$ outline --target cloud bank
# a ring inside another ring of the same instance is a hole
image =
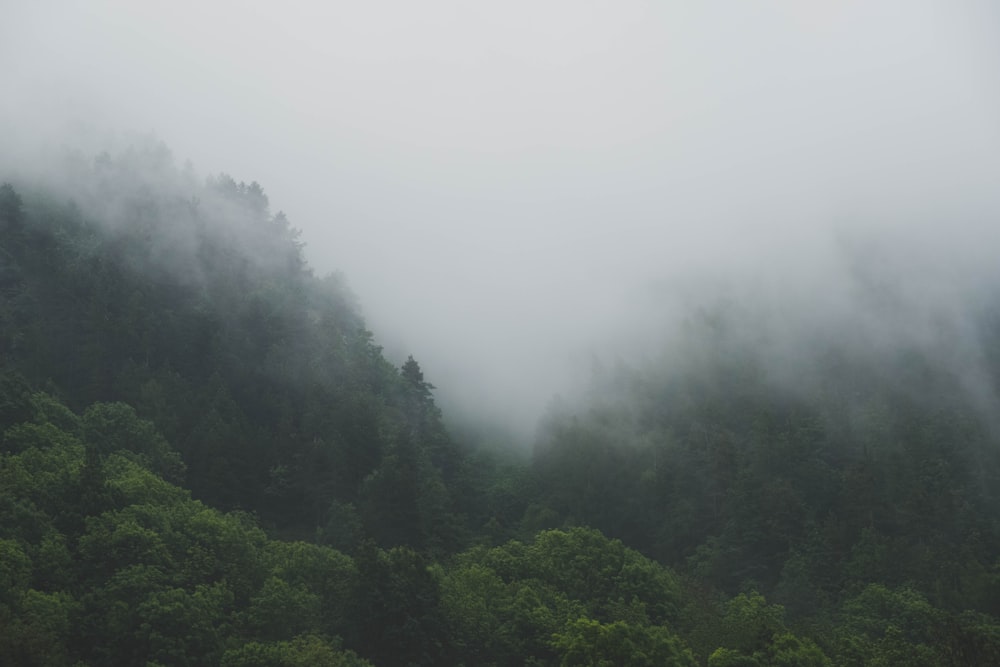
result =
[[[1,167],[10,172],[45,168],[42,156],[68,144],[92,152],[126,146],[136,134],[154,133],[201,174],[222,172],[263,184],[272,204],[302,230],[308,259],[318,272],[345,272],[373,328],[392,356],[418,358],[446,408],[503,422],[526,434],[552,393],[572,394],[590,371],[590,359],[647,354],[692,304],[723,292],[783,324],[805,318],[849,321],[883,281],[906,300],[908,315],[884,326],[933,321],[991,276],[1000,219],[1000,12],[986,0],[811,3],[774,0],[759,3],[463,2],[277,3],[133,3],[107,0],[85,3],[19,3],[6,10],[0,33],[5,92],[0,98]],[[870,280],[856,280],[861,257]]]

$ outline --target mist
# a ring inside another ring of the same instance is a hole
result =
[[[669,335],[697,306],[726,297],[768,322],[765,331],[862,330],[869,339],[952,337],[958,366],[975,368],[975,335],[963,333],[960,310],[996,277],[995,252],[1000,234],[1000,14],[988,1],[801,3],[773,0],[746,6],[718,3],[509,2],[492,6],[456,2],[335,4],[246,2],[159,6],[120,2],[20,4],[6,10],[0,33],[5,92],[0,99],[0,178],[44,172],[64,146],[90,154],[124,149],[141,136],[154,135],[203,176],[225,172],[263,185],[272,205],[303,231],[307,260],[320,273],[343,271],[362,305],[368,324],[391,358],[417,357],[446,412],[458,420],[501,423],[527,436],[552,395],[575,396],[596,360],[640,360],[661,352]],[[879,308],[877,295],[889,293],[898,309]]]

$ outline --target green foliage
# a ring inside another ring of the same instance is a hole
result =
[[[761,667],[760,661],[755,657],[746,655],[734,649],[722,648],[718,648],[708,658],[708,667]]]
[[[28,556],[17,541],[2,538],[0,542],[0,595],[3,596],[0,601],[9,605],[14,603],[27,588],[30,582],[31,562]]]
[[[343,503],[334,499],[327,513],[327,524],[317,529],[317,542],[327,545],[334,549],[347,553],[352,553],[361,540],[363,533],[363,526],[357,510],[353,503]]]
[[[34,411],[31,404],[30,389],[24,378],[18,374],[6,372],[0,375],[0,428],[4,428],[30,420]]]
[[[743,336],[740,315],[723,311],[695,317],[671,373],[649,368],[597,373],[593,401],[575,413],[559,407],[545,421],[531,461],[464,447],[449,435],[420,364],[410,356],[398,369],[385,359],[341,276],[315,277],[304,261],[298,235],[281,212],[272,214],[263,188],[222,175],[201,186],[174,168],[166,148],[158,146],[76,163],[71,190],[0,189],[0,665],[686,665],[733,666],[1000,665],[1000,453],[987,384],[1000,380],[1000,318],[988,303],[970,320],[982,345],[982,391],[970,398],[970,382],[907,341],[875,354],[820,335],[808,360],[779,366]]]
[[[870,358],[836,339],[816,340],[809,357],[796,363],[804,378],[769,377],[775,366],[755,347],[744,347],[739,318],[723,311],[721,325],[693,326],[689,360],[675,362],[670,375],[654,368],[619,369],[596,377],[595,399],[576,413],[552,411],[531,461],[537,477],[533,507],[556,513],[555,522],[588,524],[682,571],[701,589],[712,591],[690,628],[693,646],[707,657],[716,650],[707,639],[728,612],[710,597],[757,590],[787,609],[787,624],[800,637],[811,636],[834,663],[844,658],[831,630],[845,618],[837,615],[842,603],[872,584],[916,590],[945,619],[964,612],[996,614],[995,564],[1000,542],[995,479],[1000,470],[995,428],[961,381],[924,350],[904,345],[881,358]],[[715,659],[760,659],[775,633],[786,631],[782,623],[770,623],[754,646],[724,646]],[[981,320],[983,338],[995,346],[1000,334],[995,314]],[[871,660],[874,643],[857,649]],[[940,647],[945,637],[939,634],[925,643]],[[525,512],[522,526],[535,520]]]
[[[311,621],[319,624],[322,632],[330,634],[342,633],[351,623],[350,612],[350,601],[356,598],[359,584],[359,575],[355,562],[347,556],[334,550],[302,542],[284,542],[268,541],[263,557],[267,568],[288,585],[308,592],[319,599],[319,608]]]
[[[538,534],[530,545],[515,541],[490,549],[479,547],[461,554],[455,567],[447,570],[440,586],[443,611],[457,639],[455,649],[465,664],[521,664],[527,655],[543,661],[558,660],[564,654],[578,657],[587,641],[599,642],[593,649],[599,653],[618,640],[633,648],[636,664],[643,664],[641,655],[673,655],[667,645],[677,648],[677,655],[687,655],[682,642],[663,625],[675,622],[681,594],[677,578],[664,568],[591,529],[576,528],[566,531],[548,531]],[[590,627],[602,629],[595,635],[585,630]],[[585,625],[573,626],[584,618]]]
[[[575,528],[565,531],[555,530],[539,533],[532,544],[525,545],[515,541],[491,550],[472,553],[482,553],[482,562],[493,569],[507,581],[537,580],[545,582],[572,600],[591,601],[587,609],[588,615],[599,620],[612,620],[610,610],[617,605],[637,600],[653,623],[676,622],[680,591],[679,583],[673,574],[616,540],[609,540],[595,529]]]
[[[619,621],[606,625],[590,619],[582,618],[568,624],[564,633],[554,635],[553,644],[561,656],[560,663],[563,667],[578,666],[611,667],[693,667],[697,664],[690,652],[679,639],[665,628],[658,626],[638,626]]]
[[[492,569],[477,563],[453,569],[441,581],[441,605],[450,628],[456,637],[456,648],[469,664],[499,664],[501,655],[517,653],[516,642],[522,639],[514,635],[515,624],[511,616],[515,594]]]
[[[354,505],[362,524],[352,542],[369,535],[385,547],[401,544],[438,553],[457,548],[464,529],[451,485],[462,454],[445,432],[428,383],[412,358],[400,371],[384,360],[341,277],[317,278],[305,264],[298,236],[283,213],[272,213],[261,185],[239,183],[224,174],[200,187],[175,168],[163,146],[148,146],[73,164],[72,191],[27,190],[24,198],[6,183],[0,192],[0,210],[9,233],[0,236],[0,350],[5,365],[0,393],[0,430],[34,419],[53,424],[95,450],[98,461],[117,452],[173,483],[185,482],[195,496],[218,508],[249,510],[290,536],[311,536],[331,523],[331,509]],[[84,416],[80,420],[53,412],[53,401],[32,396],[28,386],[44,386]],[[23,433],[13,434],[8,449],[28,446]],[[23,244],[15,226],[33,240]]]
[[[250,642],[237,649],[231,649],[225,653],[220,664],[224,667],[370,667],[371,663],[359,658],[355,653],[341,649],[338,642],[332,642],[320,636],[314,635],[303,635],[287,641],[269,643],[257,642]]]
[[[183,478],[184,466],[179,454],[173,450],[151,422],[139,418],[132,406],[120,403],[96,404],[87,408],[82,417],[82,429],[84,440],[103,456],[116,452],[136,454],[141,465],[169,481],[178,482]]]
[[[740,594],[726,603],[724,615],[722,619],[723,633],[720,643],[724,646],[745,653],[753,653],[766,647],[776,634],[784,631],[784,609],[777,605],[769,605],[761,594],[755,592],[748,594]]]
[[[64,640],[70,635],[79,613],[79,606],[69,594],[62,592],[48,594],[31,589],[24,592],[12,607],[0,606],[0,660],[4,664],[45,667],[52,666],[72,665],[73,661]]]
[[[708,662],[709,667],[831,667],[831,662],[825,654],[812,640],[800,638],[785,629],[783,619],[784,611],[779,605],[769,605],[759,593],[754,592],[749,594],[740,594],[726,603],[717,640],[722,645],[709,655]]]
[[[1000,656],[1000,625],[995,618],[971,612],[956,614],[932,606],[924,595],[908,587],[893,590],[874,583],[845,602],[842,609],[842,620],[838,628],[839,649],[845,665],[873,664],[878,665],[906,664],[921,665],[993,665]]]
[[[175,588],[159,590],[148,595],[136,608],[136,616],[140,623],[137,633],[136,642],[148,646],[147,660],[166,665],[185,665],[217,663],[221,657],[226,626],[225,609],[232,601],[232,595],[222,583],[211,586],[197,586],[193,592]]]
[[[790,633],[785,633],[775,636],[767,651],[769,661],[765,663],[776,667],[831,667],[831,661],[815,643],[808,639],[801,639]]]
[[[365,652],[376,664],[385,666],[415,664],[422,665],[441,664],[446,655],[446,629],[440,605],[440,589],[437,574],[430,569],[428,561],[418,553],[406,547],[395,547],[387,552],[378,550],[370,543],[362,547],[357,557],[359,580],[354,608],[358,627],[357,648],[365,648]]]
[[[232,645],[250,645],[249,639],[275,643],[281,660],[351,665],[364,663],[324,638],[355,630],[349,611],[357,595],[358,571],[350,558],[327,548],[301,543],[272,543],[246,514],[223,514],[204,505],[145,466],[154,458],[132,454],[153,452],[164,443],[147,422],[137,419],[131,409],[118,405],[97,405],[80,420],[50,397],[35,396],[40,423],[24,423],[7,429],[5,443],[17,452],[0,457],[0,518],[5,529],[0,542],[0,655],[7,664],[149,664],[218,665]],[[78,427],[90,442],[114,443],[102,463],[95,447],[86,447],[75,437],[43,418],[51,414],[66,428]],[[101,502],[80,502],[96,489]]]
[[[118,453],[108,456],[101,469],[107,476],[107,486],[125,504],[150,504],[174,505],[189,499],[191,494],[184,489],[172,484],[140,464],[132,457]]]
[[[251,597],[249,606],[243,616],[244,632],[249,636],[270,640],[288,639],[302,631],[311,632],[319,631],[321,600],[319,596],[311,592],[304,586],[294,586],[280,578],[273,576],[267,579],[259,590]]]
[[[50,424],[69,434],[79,438],[83,436],[82,420],[74,412],[54,397],[38,391],[30,396],[31,409],[33,420],[42,425]]]

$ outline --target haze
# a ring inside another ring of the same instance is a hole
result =
[[[986,0],[849,2],[444,2],[268,3],[16,2],[4,9],[0,40],[4,79],[0,108],[0,173],[44,167],[43,156],[66,145],[90,152],[119,149],[151,132],[203,176],[220,172],[264,185],[274,211],[283,210],[303,234],[308,259],[318,272],[346,273],[374,332],[394,359],[416,356],[446,409],[511,425],[526,434],[553,393],[573,393],[595,358],[628,357],[653,348],[683,300],[722,284],[740,296],[829,308],[835,314],[847,309],[845,244],[875,238],[876,261],[916,280],[904,289],[912,300],[946,304],[994,265],[1000,197],[1000,12]]]

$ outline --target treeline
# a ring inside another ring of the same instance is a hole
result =
[[[746,665],[989,664],[995,657],[1000,626],[987,614],[941,610],[912,586],[860,585],[826,612],[825,622],[806,625],[753,589],[729,597],[675,572],[589,527],[542,531],[529,540],[471,547],[437,562],[410,547],[377,548],[371,540],[357,543],[353,557],[320,544],[270,539],[248,513],[213,510],[153,471],[175,469],[179,459],[152,425],[123,403],[98,403],[78,415],[47,394],[35,392],[7,376],[1,396],[5,423],[0,475],[0,661],[20,665],[408,665],[412,664],[519,665]]]
[[[635,370],[622,365],[597,377],[589,409],[552,412],[532,460],[537,506],[543,507],[553,525],[582,524],[595,527],[703,584],[730,595],[753,589],[780,605],[839,664],[994,664],[1000,657],[1000,485],[1000,446],[993,389],[959,372],[930,346],[900,344],[889,351],[849,346],[835,331],[810,343],[810,356],[776,372],[771,354],[743,345],[755,326],[731,311],[707,315],[689,324],[690,345],[702,351],[666,371],[653,366]],[[842,638],[857,629],[846,618],[860,599],[878,605],[886,615],[866,627],[876,641],[898,644],[877,660],[863,641],[848,649]],[[1000,349],[1000,327],[988,308],[973,321],[985,364],[996,364],[987,351]],[[975,368],[979,378],[1000,378],[1000,365]],[[916,614],[908,620],[887,618],[895,613]]]
[[[829,665],[817,645],[788,631],[782,609],[751,593],[726,601],[695,596],[672,571],[590,528],[542,531],[530,541],[472,547],[438,563],[407,546],[379,549],[370,541],[359,543],[353,557],[317,543],[271,540],[245,512],[222,513],[203,504],[153,471],[175,469],[179,459],[152,425],[123,403],[97,403],[78,416],[48,394],[33,392],[8,376],[3,387],[3,419],[17,424],[4,431],[0,477],[0,660],[11,665],[188,665],[321,666],[438,664],[497,665],[548,664],[697,665],[696,650],[717,666],[761,659],[774,664]],[[865,622],[885,599],[899,599],[921,612],[927,605],[918,595],[877,589],[856,601],[859,622]]]
[[[448,437],[416,360],[398,370],[383,357],[341,278],[316,278],[304,261],[296,234],[282,213],[271,215],[263,189],[222,176],[197,186],[159,149],[128,152],[116,161],[102,155],[91,165],[77,163],[68,178],[70,193],[28,189],[24,196],[8,184],[0,192],[0,353],[4,366],[78,410],[98,401],[126,401],[144,418],[151,420],[180,454],[184,464],[167,475],[213,507],[254,512],[264,524],[290,536],[314,538],[317,529],[329,543],[344,547],[368,535],[384,546],[405,545],[424,550],[455,550],[467,526],[459,510],[463,454]]]
[[[420,365],[412,358],[398,368],[384,358],[342,279],[314,276],[286,216],[271,213],[263,189],[222,176],[199,183],[158,147],[72,162],[57,185],[0,185],[0,663],[24,665],[525,665],[1000,665],[1000,530],[997,510],[1000,451],[987,390],[974,398],[969,383],[925,349],[900,345],[890,354],[865,354],[832,335],[811,345],[808,361],[776,381],[765,358],[729,335],[747,325],[725,310],[692,327],[688,363],[599,373],[590,406],[553,409],[530,458],[474,449],[450,438]],[[977,318],[988,385],[1000,375],[1000,319]]]

